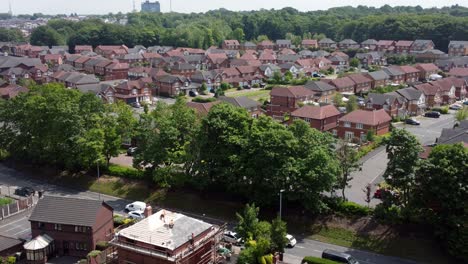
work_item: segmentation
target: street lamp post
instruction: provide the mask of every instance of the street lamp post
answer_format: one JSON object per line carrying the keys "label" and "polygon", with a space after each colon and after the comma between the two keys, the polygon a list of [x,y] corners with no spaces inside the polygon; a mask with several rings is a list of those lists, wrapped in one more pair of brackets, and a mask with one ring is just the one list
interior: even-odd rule
{"label": "street lamp post", "polygon": [[[100,176],[100,171],[99,162],[99,158],[97,161],[97,178],[99,182]],[[101,194],[102,193],[98,192],[99,196],[99,200],[101,200]]]}
{"label": "street lamp post", "polygon": [[282,189],[281,189],[279,193],[280,199],[279,214],[279,218],[281,221],[282,213],[282,193],[286,190]]}

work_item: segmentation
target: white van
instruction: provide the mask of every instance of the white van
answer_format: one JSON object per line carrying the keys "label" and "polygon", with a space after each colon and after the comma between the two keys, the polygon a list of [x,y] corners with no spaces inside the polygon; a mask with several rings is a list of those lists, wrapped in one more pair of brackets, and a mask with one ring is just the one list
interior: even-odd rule
{"label": "white van", "polygon": [[135,211],[144,211],[146,207],[146,203],[138,201],[137,201],[130,204],[126,205],[125,209],[130,212]]}

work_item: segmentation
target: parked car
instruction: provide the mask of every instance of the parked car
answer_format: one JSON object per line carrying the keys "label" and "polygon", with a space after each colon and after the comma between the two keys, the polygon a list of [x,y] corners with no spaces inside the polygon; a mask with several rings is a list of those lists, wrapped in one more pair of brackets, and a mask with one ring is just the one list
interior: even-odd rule
{"label": "parked car", "polygon": [[137,211],[144,211],[146,207],[146,203],[139,201],[137,201],[130,204],[126,205],[125,210],[130,212]]}
{"label": "parked car", "polygon": [[265,88],[266,84],[267,83],[260,83],[260,88]]}
{"label": "parked car", "polygon": [[413,125],[420,125],[420,122],[413,119],[406,119],[405,122],[406,124]]}
{"label": "parked car", "polygon": [[440,113],[438,112],[433,111],[425,113],[424,117],[425,115],[425,117],[434,118],[440,118]]}
{"label": "parked car", "polygon": [[468,105],[468,100],[466,101],[463,102],[464,105]]}
{"label": "parked car", "polygon": [[245,85],[244,84],[243,89],[250,89],[253,88],[249,85]]}
{"label": "parked car", "polygon": [[140,220],[138,219],[143,219],[145,218],[144,211],[139,210],[137,211],[132,211],[128,213],[128,217],[131,219],[135,219]]}
{"label": "parked car", "polygon": [[35,190],[33,188],[29,187],[22,187],[17,189],[16,189],[14,193],[15,195],[28,197],[29,196],[33,195],[35,192]]}
{"label": "parked car", "polygon": [[336,251],[335,250],[325,249],[322,254],[322,258],[325,259],[331,260],[340,263],[355,264],[359,264],[359,262],[349,254]]}
{"label": "parked car", "polygon": [[238,235],[236,232],[231,231],[227,231],[224,233],[223,240],[226,242],[233,244],[238,245],[242,244],[242,240]]}
{"label": "parked car", "polygon": [[189,95],[190,97],[194,97],[198,96],[198,93],[195,91],[189,91]]}
{"label": "parked car", "polygon": [[134,152],[135,153],[137,149],[137,147],[131,147],[127,149],[127,155],[129,156],[133,156]]}
{"label": "parked car", "polygon": [[449,108],[449,109],[454,110],[459,110],[463,108],[464,107],[458,104],[452,104]]}
{"label": "parked car", "polygon": [[297,241],[296,240],[292,235],[288,234],[287,233],[286,237],[288,241],[287,246],[287,247],[292,248],[297,244]]}
{"label": "parked car", "polygon": [[143,107],[141,105],[139,102],[133,102],[135,103],[131,103],[131,106],[138,109]]}

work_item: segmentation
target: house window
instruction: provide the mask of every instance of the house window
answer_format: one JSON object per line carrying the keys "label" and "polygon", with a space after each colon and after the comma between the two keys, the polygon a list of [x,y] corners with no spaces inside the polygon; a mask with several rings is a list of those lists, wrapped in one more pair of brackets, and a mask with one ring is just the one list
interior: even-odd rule
{"label": "house window", "polygon": [[351,127],[351,123],[349,122],[344,122],[344,127]]}
{"label": "house window", "polygon": [[337,136],[337,131],[335,128],[333,131],[332,129],[332,134],[335,136]]}
{"label": "house window", "polygon": [[363,124],[361,123],[357,123],[356,126],[357,129],[363,129]]}
{"label": "house window", "polygon": [[75,232],[79,232],[83,233],[87,231],[88,227],[82,226],[75,226]]}
{"label": "house window", "polygon": [[309,123],[311,122],[311,119],[309,118],[305,118],[304,120]]}
{"label": "house window", "polygon": [[43,228],[44,227],[44,223],[40,222],[37,222],[38,229],[39,228]]}
{"label": "house window", "polygon": [[61,231],[62,229],[62,225],[60,224],[54,224],[54,229],[58,231]]}
{"label": "house window", "polygon": [[75,242],[75,246],[76,250],[81,250],[86,251],[88,248],[87,243],[81,242]]}
{"label": "house window", "polygon": [[348,140],[352,140],[354,137],[354,132],[348,131],[346,131],[345,134],[345,139]]}

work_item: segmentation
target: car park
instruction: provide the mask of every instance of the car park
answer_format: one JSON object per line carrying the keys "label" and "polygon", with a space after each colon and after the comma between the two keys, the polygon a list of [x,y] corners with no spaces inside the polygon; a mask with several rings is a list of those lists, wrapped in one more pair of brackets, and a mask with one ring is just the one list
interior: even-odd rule
{"label": "car park", "polygon": [[340,252],[333,250],[327,249],[322,252],[322,258],[325,259],[331,260],[340,263],[355,264],[359,264],[359,262],[353,257],[349,254]]}
{"label": "car park", "polygon": [[130,204],[126,205],[125,210],[130,212],[137,211],[144,211],[146,207],[146,203],[138,201],[137,201]]}
{"label": "car park", "polygon": [[440,118],[440,113],[438,112],[433,111],[431,112],[424,113],[426,114],[424,115],[425,117],[434,118]]}
{"label": "car park", "polygon": [[33,188],[29,187],[20,187],[22,188],[17,188],[14,193],[15,195],[28,197],[29,196],[33,195],[35,192],[35,190]]}
{"label": "car park", "polygon": [[137,149],[137,147],[131,147],[127,149],[127,155],[129,156],[133,156],[134,152],[135,153]]}
{"label": "car park", "polygon": [[297,241],[296,240],[292,235],[288,234],[287,233],[286,238],[288,242],[287,243],[287,247],[292,248],[297,244]]}
{"label": "car park", "polygon": [[413,119],[406,119],[405,122],[406,124],[413,125],[420,125],[420,122]]}
{"label": "car park", "polygon": [[236,232],[230,231],[226,231],[223,236],[223,240],[226,242],[233,244],[238,245],[242,244],[242,238],[240,238]]}
{"label": "car park", "polygon": [[137,219],[135,220],[143,219],[145,218],[144,211],[138,210],[136,211],[132,211],[128,213],[128,217],[131,219]]}

